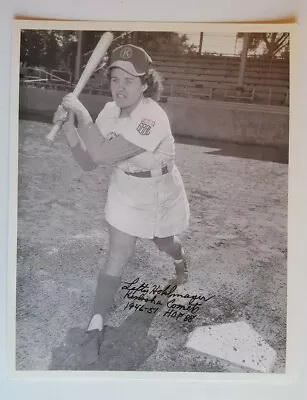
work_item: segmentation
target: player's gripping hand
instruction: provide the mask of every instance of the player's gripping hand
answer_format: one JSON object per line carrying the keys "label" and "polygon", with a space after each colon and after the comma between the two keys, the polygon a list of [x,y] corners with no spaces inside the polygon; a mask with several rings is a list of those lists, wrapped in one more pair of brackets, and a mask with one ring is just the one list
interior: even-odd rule
{"label": "player's gripping hand", "polygon": [[62,105],[59,105],[53,117],[53,124],[57,124],[56,123],[61,121],[62,122],[66,122],[68,118],[68,114],[67,109],[66,111]]}
{"label": "player's gripping hand", "polygon": [[85,107],[80,101],[73,93],[70,93],[64,97],[62,101],[62,105],[65,109],[73,111],[77,116],[87,115],[87,111]]}

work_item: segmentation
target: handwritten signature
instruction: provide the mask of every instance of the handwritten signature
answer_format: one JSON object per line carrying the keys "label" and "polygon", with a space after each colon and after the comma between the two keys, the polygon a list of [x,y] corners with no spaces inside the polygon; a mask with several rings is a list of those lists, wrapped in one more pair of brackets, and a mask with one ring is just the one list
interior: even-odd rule
{"label": "handwritten signature", "polygon": [[[150,294],[165,296],[169,298],[173,297],[190,298],[189,304],[193,304],[193,302],[197,300],[205,302],[210,300],[214,295],[207,297],[200,295],[191,295],[187,293],[185,294],[173,293],[177,290],[177,285],[169,285],[165,288],[162,288],[161,285],[152,285],[152,290],[147,283],[142,283],[138,286],[133,286],[139,283],[140,279],[136,278],[133,282],[124,282],[125,286],[122,286],[122,289],[127,291],[126,297],[133,296],[140,297],[144,297],[143,301],[146,295],[152,295]],[[141,296],[136,296],[136,293],[141,293]]]}
{"label": "handwritten signature", "polygon": [[[151,286],[147,283],[140,283],[140,279],[137,278],[131,282],[123,282],[122,289],[127,291],[124,297],[131,301],[126,304],[125,308],[135,309],[139,311],[147,311],[147,313],[155,313],[160,308],[151,306],[164,306],[157,297],[158,295],[167,297],[167,311],[164,312],[164,316],[179,319],[185,317],[183,320],[191,322],[199,310],[203,302],[206,302],[216,296],[213,295],[206,297],[202,295],[195,295],[175,293],[178,285],[169,285],[164,288],[159,285],[153,285]],[[189,299],[188,304],[181,304],[177,302],[180,299]],[[149,302],[150,307],[146,307]],[[144,303],[142,304],[138,303],[138,301]]]}

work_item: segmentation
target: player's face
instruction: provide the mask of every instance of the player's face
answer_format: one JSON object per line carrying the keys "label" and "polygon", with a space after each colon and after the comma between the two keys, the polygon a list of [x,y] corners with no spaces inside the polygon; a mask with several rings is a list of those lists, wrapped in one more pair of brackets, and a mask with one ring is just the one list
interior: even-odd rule
{"label": "player's face", "polygon": [[134,107],[139,101],[143,95],[143,92],[145,88],[141,81],[140,77],[133,76],[129,74],[125,71],[119,68],[111,68],[111,91],[113,99],[119,108],[127,110]]}

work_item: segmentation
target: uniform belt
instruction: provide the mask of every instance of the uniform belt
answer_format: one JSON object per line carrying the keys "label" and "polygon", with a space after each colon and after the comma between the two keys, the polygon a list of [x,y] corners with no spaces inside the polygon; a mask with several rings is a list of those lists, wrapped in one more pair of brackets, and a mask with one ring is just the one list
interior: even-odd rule
{"label": "uniform belt", "polygon": [[[155,171],[153,174],[153,171],[141,171],[132,173],[132,172],[124,172],[128,175],[131,175],[137,177],[143,178],[147,178],[164,175],[165,174],[169,172],[169,170],[167,166],[163,166],[159,171]],[[159,173],[156,173],[157,172]]]}

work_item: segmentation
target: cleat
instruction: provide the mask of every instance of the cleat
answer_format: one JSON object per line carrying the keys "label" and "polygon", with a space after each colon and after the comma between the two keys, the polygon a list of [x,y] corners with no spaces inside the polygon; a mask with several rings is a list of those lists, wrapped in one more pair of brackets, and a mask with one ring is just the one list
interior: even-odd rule
{"label": "cleat", "polygon": [[85,363],[89,365],[94,364],[98,361],[99,355],[99,351],[102,341],[102,331],[98,330],[99,329],[95,329],[86,332],[86,337],[82,344],[81,343],[82,351],[82,359]]}
{"label": "cleat", "polygon": [[188,275],[188,265],[186,256],[184,252],[182,251],[183,258],[181,260],[175,261],[174,262],[175,270],[176,274],[175,281],[177,284],[177,285],[181,285],[187,282],[189,276]]}

